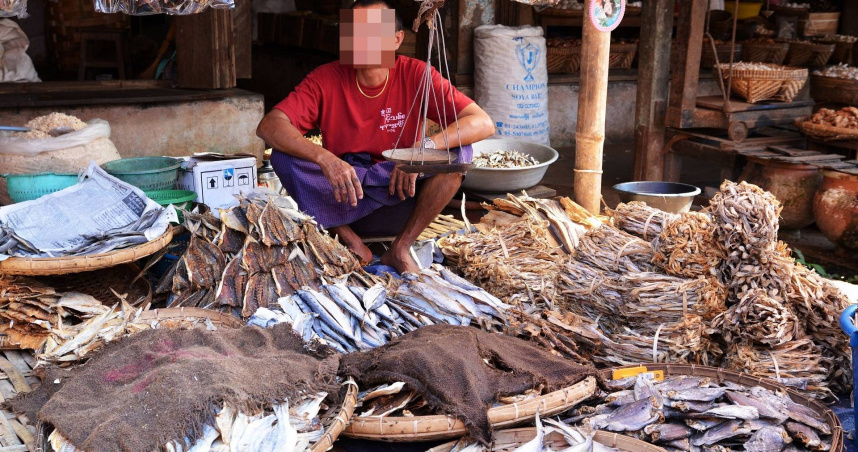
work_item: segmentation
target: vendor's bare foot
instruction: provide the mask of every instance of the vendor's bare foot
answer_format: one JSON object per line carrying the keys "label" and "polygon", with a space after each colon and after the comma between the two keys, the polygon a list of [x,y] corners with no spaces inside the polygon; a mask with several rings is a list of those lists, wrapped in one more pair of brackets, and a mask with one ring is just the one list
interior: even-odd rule
{"label": "vendor's bare foot", "polygon": [[340,242],[350,250],[361,260],[361,264],[364,265],[368,264],[373,260],[373,255],[371,251],[356,233],[348,226],[339,226],[330,228],[330,232],[334,233]]}
{"label": "vendor's bare foot", "polygon": [[410,254],[410,247],[403,250],[398,248],[391,248],[385,252],[381,259],[382,264],[395,268],[400,274],[406,272],[417,273],[421,272],[419,267]]}
{"label": "vendor's bare foot", "polygon": [[362,265],[366,265],[373,261],[373,255],[371,251],[362,241],[359,240],[355,243],[345,243],[345,246],[355,254],[360,260]]}

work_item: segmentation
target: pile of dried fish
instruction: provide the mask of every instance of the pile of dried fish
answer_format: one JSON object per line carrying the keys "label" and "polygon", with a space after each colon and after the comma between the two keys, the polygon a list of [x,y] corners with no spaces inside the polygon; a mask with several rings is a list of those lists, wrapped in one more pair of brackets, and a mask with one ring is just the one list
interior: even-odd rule
{"label": "pile of dried fish", "polygon": [[621,203],[613,210],[607,210],[607,213],[612,217],[615,226],[624,231],[648,241],[654,240],[670,222],[677,218],[677,214],[669,213],[649,206],[642,202],[635,201],[627,203]]}
{"label": "pile of dried fish", "polygon": [[14,230],[0,223],[0,254],[23,257],[44,257],[79,256],[105,253],[115,250],[139,245],[150,241],[144,233],[163,217],[167,213],[167,209],[173,210],[172,205],[167,208],[154,208],[146,212],[137,220],[121,227],[83,236],[83,243],[75,247],[59,252],[42,251],[15,233]]}
{"label": "pile of dried fish", "polygon": [[477,168],[516,168],[534,166],[539,164],[540,162],[530,155],[514,150],[497,150],[483,153],[474,157],[473,162]]}
{"label": "pile of dried fish", "polygon": [[419,275],[403,274],[405,281],[390,298],[384,286],[377,284],[367,289],[342,283],[323,284],[318,291],[306,286],[298,290],[296,294],[278,299],[279,309],[260,308],[248,322],[265,328],[285,321],[307,342],[320,339],[338,351],[345,353],[381,346],[393,338],[423,326],[441,323],[466,326],[474,323],[487,329],[502,325],[505,319],[504,312],[510,307],[479,287],[475,286],[442,267],[423,270]]}
{"label": "pile of dried fish", "polygon": [[[239,410],[226,404],[212,413],[213,422],[204,426],[201,438],[189,439],[184,443],[172,442],[165,445],[163,450],[170,452],[186,451],[191,452],[209,451],[214,452],[244,451],[251,452],[266,452],[270,451],[297,452],[304,451],[323,437],[324,429],[318,413],[328,409],[323,403],[328,393],[321,392],[317,394],[306,394],[290,405],[288,400],[266,409],[248,413]],[[56,429],[48,439],[54,451],[75,452],[84,451],[75,446]]]}
{"label": "pile of dried fish", "polygon": [[645,272],[654,271],[658,268],[651,264],[653,257],[652,247],[648,242],[624,232],[607,224],[603,224],[588,231],[581,239],[575,253],[574,258],[581,262],[603,270],[621,273],[630,272]]}
{"label": "pile of dried fish", "polygon": [[653,263],[670,275],[694,278],[699,276],[714,277],[720,277],[720,269],[723,259],[723,250],[716,240],[715,231],[715,226],[708,214],[696,212],[688,212],[680,215],[667,223],[652,243],[654,254]]}
{"label": "pile of dried fish", "polygon": [[821,349],[808,338],[793,341],[769,348],[758,347],[745,344],[733,345],[728,349],[725,358],[725,367],[729,369],[771,379],[787,386],[794,387],[803,391],[808,391],[808,395],[814,397],[832,401],[836,400],[825,381],[829,375],[828,367],[832,365],[830,359],[824,358]]}
{"label": "pile of dried fish", "polygon": [[[591,429],[574,427],[549,419],[541,420],[537,412],[535,421],[536,427],[535,437],[528,442],[517,441],[510,443],[504,443],[503,431],[498,433],[493,439],[491,447],[485,447],[476,442],[472,442],[465,439],[459,440],[450,452],[543,452],[564,451],[587,452],[619,452],[619,450],[604,445],[594,440],[595,431]],[[543,425],[544,421],[548,426]]]}
{"label": "pile of dried fish", "polygon": [[562,265],[558,283],[559,292],[562,298],[558,303],[560,307],[594,319],[604,315],[612,316],[619,312],[624,303],[623,296],[625,289],[621,284],[619,275],[615,273],[596,268],[574,259],[570,259]]}
{"label": "pile of dried fish", "polygon": [[807,450],[830,451],[832,430],[822,417],[812,410],[791,400],[785,392],[776,392],[760,387],[750,387],[730,382],[717,383],[703,377],[681,376],[666,377],[663,382],[655,382],[642,373],[639,377],[605,382],[612,393],[574,411],[567,422],[580,424],[592,428],[624,433],[659,445],[671,451],[708,450],[743,450],[750,452],[793,450]]}
{"label": "pile of dried fish", "polygon": [[750,256],[758,256],[764,251],[772,250],[777,242],[778,228],[778,220],[782,207],[775,196],[755,185],[744,182],[737,184],[730,181],[723,181],[719,191],[711,200],[706,210],[711,214],[714,221],[717,241],[727,251],[727,260],[746,259]]}
{"label": "pile of dried fish", "polygon": [[357,270],[359,265],[355,256],[326,233],[319,229],[312,219],[301,213],[290,199],[285,197],[268,198],[253,196],[241,199],[239,206],[220,211],[220,220],[209,213],[190,212],[185,214],[187,228],[193,234],[187,251],[158,285],[157,292],[162,293],[172,292],[176,295],[170,303],[171,307],[192,306],[215,309],[248,318],[260,307],[276,306],[278,298],[291,295],[303,287],[319,288],[318,275],[337,278]]}
{"label": "pile of dried fish", "polygon": [[744,341],[753,344],[776,346],[790,342],[804,335],[800,323],[792,309],[781,301],[768,296],[765,289],[754,289],[745,293],[739,301],[721,314],[712,323],[712,327],[718,330],[725,340],[730,343]]}

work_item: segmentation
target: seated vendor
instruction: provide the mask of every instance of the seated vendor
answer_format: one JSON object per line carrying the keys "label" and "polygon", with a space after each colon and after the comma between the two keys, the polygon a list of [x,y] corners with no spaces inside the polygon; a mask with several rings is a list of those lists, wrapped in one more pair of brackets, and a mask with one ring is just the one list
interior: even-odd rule
{"label": "seated vendor", "polygon": [[[359,235],[396,235],[391,248],[381,257],[381,263],[403,271],[420,271],[409,252],[413,242],[450,201],[460,186],[463,176],[459,173],[430,175],[404,173],[392,162],[384,161],[382,151],[420,146],[420,114],[415,106],[410,113],[425,73],[426,62],[394,54],[404,40],[401,19],[385,0],[358,0],[341,18],[341,61],[323,65],[307,76],[288,97],[267,114],[258,126],[257,134],[273,148],[271,163],[285,188],[301,208],[342,241],[366,263],[372,260],[372,254]],[[469,163],[472,157],[470,144],[494,134],[493,123],[486,113],[433,69],[434,100],[430,100],[427,117],[435,122],[449,127],[439,133],[422,139],[426,148],[450,149],[454,161]],[[321,129],[323,145],[319,146],[304,138],[304,134],[316,128]]]}

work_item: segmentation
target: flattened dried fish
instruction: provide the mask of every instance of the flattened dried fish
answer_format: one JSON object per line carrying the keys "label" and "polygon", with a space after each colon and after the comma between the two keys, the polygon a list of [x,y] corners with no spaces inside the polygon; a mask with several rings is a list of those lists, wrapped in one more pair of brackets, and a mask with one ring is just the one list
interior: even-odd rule
{"label": "flattened dried fish", "polygon": [[246,271],[241,265],[241,258],[234,258],[226,267],[217,288],[215,298],[215,304],[219,306],[239,307],[243,305],[244,292],[249,277]]}
{"label": "flattened dried fish", "polygon": [[242,317],[250,317],[258,308],[263,307],[276,306],[278,297],[273,277],[270,273],[258,273],[250,277],[245,288],[242,311]]}
{"label": "flattened dried fish", "polygon": [[653,441],[663,443],[667,442],[668,443],[677,440],[690,437],[694,431],[686,425],[677,423],[665,423],[663,424],[655,424],[647,426],[644,430],[646,434],[650,435]]}
{"label": "flattened dried fish", "polygon": [[260,215],[258,222],[260,229],[260,236],[263,243],[268,246],[284,246],[301,238],[301,233],[300,229],[289,217],[282,213],[273,201],[270,201],[264,208]]}
{"label": "flattened dried fish", "polygon": [[215,286],[225,267],[226,263],[225,257],[219,248],[213,244],[196,236],[192,236],[186,253],[183,259],[188,272],[188,278],[192,286],[199,288],[210,288]]}
{"label": "flattened dried fish", "polygon": [[744,445],[745,452],[780,452],[784,446],[792,441],[783,427],[778,426],[774,427],[765,427],[753,433],[751,437]]}
{"label": "flattened dried fish", "polygon": [[657,408],[657,401],[653,398],[648,398],[623,406],[612,413],[608,415],[600,415],[592,418],[590,424],[593,428],[619,432],[622,431],[632,431],[639,430],[662,419],[663,417]]}
{"label": "flattened dried fish", "polygon": [[787,430],[792,436],[794,439],[809,449],[814,450],[819,450],[822,446],[822,442],[815,430],[801,423],[793,422],[786,422],[785,426]]}
{"label": "flattened dried fish", "polygon": [[739,436],[745,436],[752,433],[749,429],[742,427],[742,422],[737,420],[728,420],[715,427],[700,433],[693,435],[691,441],[692,445],[697,446],[710,446],[726,439],[733,438]]}
{"label": "flattened dried fish", "polygon": [[238,253],[242,248],[244,244],[245,236],[244,234],[228,227],[224,224],[218,237],[217,246],[223,251],[221,252],[233,254]]}
{"label": "flattened dried fish", "polygon": [[668,391],[666,395],[672,400],[681,401],[689,401],[706,402],[713,401],[725,395],[726,390],[723,388],[693,388],[681,391]]}

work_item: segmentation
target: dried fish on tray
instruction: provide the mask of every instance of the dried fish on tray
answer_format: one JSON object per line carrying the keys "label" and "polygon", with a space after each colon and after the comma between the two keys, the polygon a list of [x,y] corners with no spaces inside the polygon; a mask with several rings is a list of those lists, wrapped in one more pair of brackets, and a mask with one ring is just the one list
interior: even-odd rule
{"label": "dried fish on tray", "polygon": [[725,340],[729,343],[739,340],[743,340],[753,344],[776,346],[790,342],[804,335],[801,325],[793,309],[786,305],[781,301],[768,296],[767,292],[762,289],[754,289],[745,293],[741,300],[719,315],[712,323],[712,328],[717,329]]}
{"label": "dried fish on tray", "polygon": [[807,396],[833,402],[836,398],[825,382],[828,377],[831,360],[824,357],[821,349],[809,339],[804,338],[773,347],[756,346],[744,344],[730,345],[725,357],[725,368],[771,379],[785,385],[807,392]]}
{"label": "dried fish on tray", "polygon": [[624,231],[648,241],[654,240],[670,222],[679,217],[679,215],[663,211],[659,209],[648,206],[645,202],[633,201],[628,203],[620,203],[614,210],[608,209],[607,213],[613,220],[615,226]]}
{"label": "dried fish on tray", "polygon": [[687,212],[678,216],[664,226],[661,233],[653,240],[652,245],[655,252],[653,262],[667,273],[672,275],[693,278],[700,276],[713,277],[719,277],[724,253],[716,238],[715,225],[708,214],[697,212]]}
{"label": "dried fish on tray", "polygon": [[744,450],[749,452],[791,450],[826,451],[842,440],[842,433],[827,423],[827,417],[814,410],[792,400],[789,394],[783,391],[735,383],[729,379],[723,382],[705,377],[667,374],[663,381],[655,381],[646,372],[634,378],[605,383],[624,383],[623,387],[613,386],[613,392],[590,401],[587,406],[577,408],[566,421],[589,428],[621,432],[672,450]]}
{"label": "dried fish on tray", "polygon": [[603,270],[621,273],[628,272],[638,272],[653,271],[657,269],[651,262],[654,256],[651,245],[647,242],[637,237],[633,236],[607,224],[602,225],[591,229],[582,237],[574,255],[577,260]]}
{"label": "dried fish on tray", "polygon": [[473,162],[476,167],[481,168],[516,168],[534,166],[539,164],[540,162],[530,155],[514,150],[494,150],[496,151],[484,152],[474,157]]}

